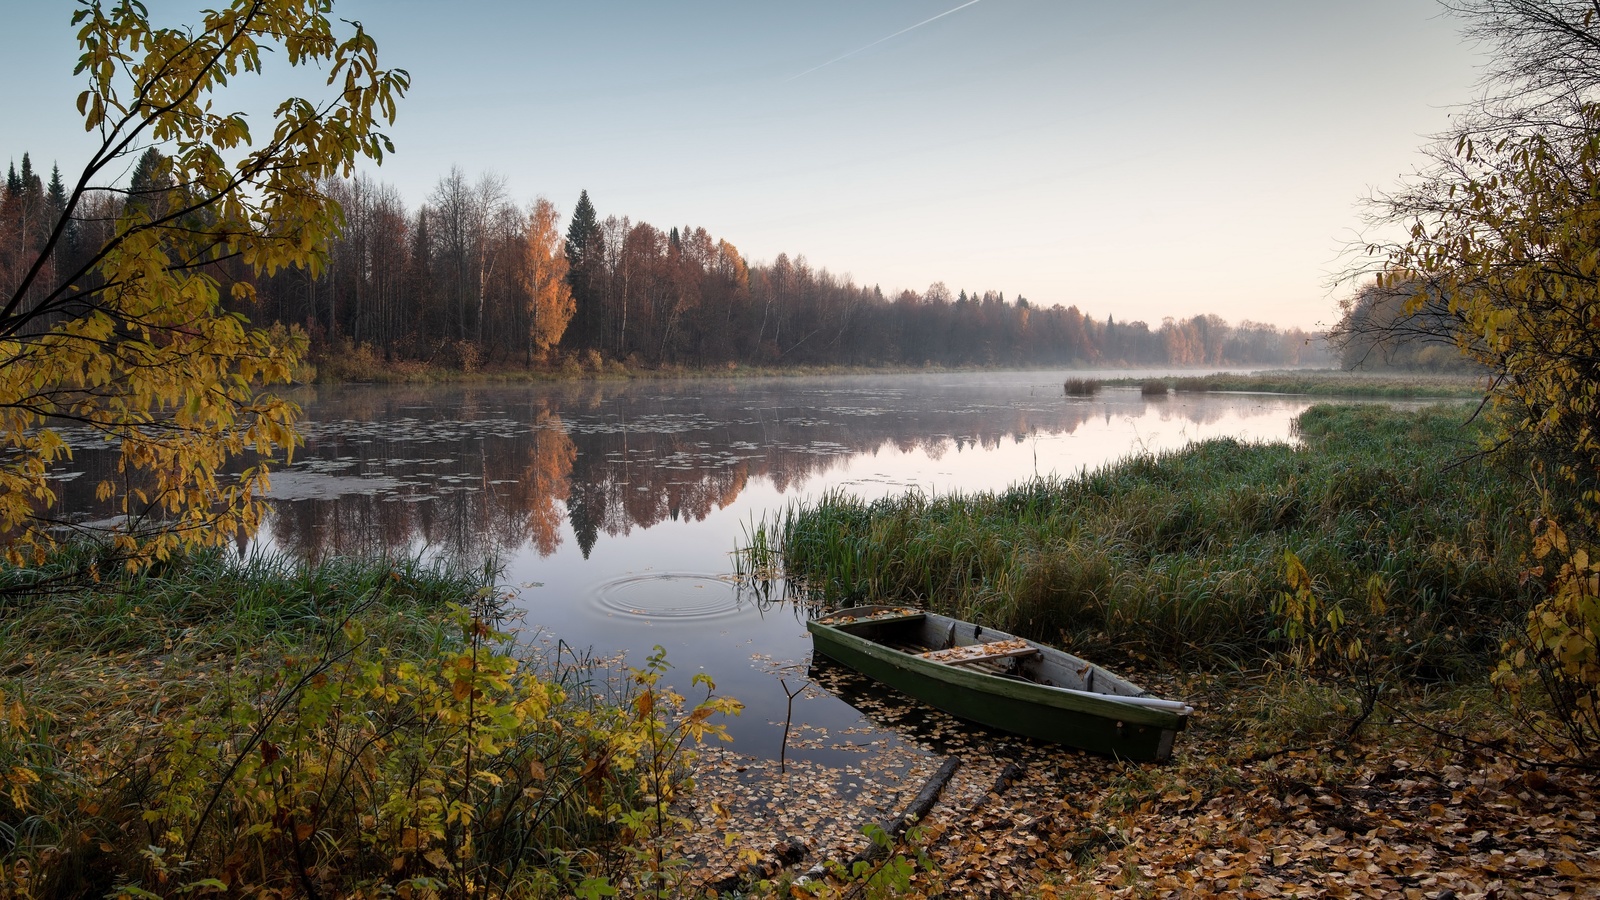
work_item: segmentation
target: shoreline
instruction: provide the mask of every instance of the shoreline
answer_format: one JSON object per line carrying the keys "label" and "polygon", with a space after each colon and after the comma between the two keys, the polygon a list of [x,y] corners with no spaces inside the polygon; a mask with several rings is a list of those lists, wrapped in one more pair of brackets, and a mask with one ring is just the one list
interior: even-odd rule
{"label": "shoreline", "polygon": [[[1070,377],[1097,375],[1096,383],[1105,387],[1139,387],[1153,380],[1165,381],[1174,393],[1228,392],[1331,397],[1449,398],[1482,397],[1487,393],[1483,375],[1387,372],[1355,372],[1329,368],[1255,369],[1242,366],[1236,371],[1220,371],[1213,367],[1171,368],[1133,366],[1106,368],[984,366],[980,367],[904,366],[735,366],[715,368],[669,368],[631,369],[609,360],[598,366],[532,369],[510,368],[467,372],[446,367],[403,368],[368,377],[324,377],[320,367],[316,376],[293,383],[298,386],[458,384],[540,384],[674,380],[729,380],[902,375],[935,375],[1034,372]],[[1161,374],[1122,375],[1118,372],[1141,372]]]}

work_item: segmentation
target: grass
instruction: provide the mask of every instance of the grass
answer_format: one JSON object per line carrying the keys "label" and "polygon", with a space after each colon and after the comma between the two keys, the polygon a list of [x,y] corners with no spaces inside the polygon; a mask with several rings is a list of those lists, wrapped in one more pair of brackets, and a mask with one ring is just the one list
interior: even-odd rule
{"label": "grass", "polygon": [[1498,646],[1501,628],[1529,599],[1520,575],[1524,536],[1505,513],[1527,499],[1504,471],[1479,459],[1462,462],[1477,449],[1478,428],[1465,425],[1471,407],[1447,406],[1407,413],[1383,407],[1316,406],[1297,420],[1301,446],[1210,440],[1173,453],[1139,456],[1072,479],[1036,479],[997,493],[938,496],[914,494],[867,503],[837,492],[810,506],[792,508],[751,535],[781,557],[789,579],[824,604],[911,603],[1104,657],[1163,660],[1179,666],[1253,667],[1287,648],[1283,621],[1273,610],[1274,599],[1287,588],[1284,553],[1291,550],[1306,564],[1321,602],[1357,618],[1376,583],[1385,594],[1386,609],[1359,624],[1396,653],[1404,671],[1420,680],[1476,677]]}
{"label": "grass", "polygon": [[1069,378],[1064,383],[1064,393],[1068,396],[1092,396],[1098,393],[1103,385],[1099,379],[1079,378]]}
{"label": "grass", "polygon": [[570,896],[587,877],[620,884],[672,827],[664,811],[678,792],[687,737],[703,720],[644,671],[620,681],[589,660],[531,657],[497,629],[504,616],[489,573],[410,561],[338,559],[312,566],[281,558],[197,552],[133,575],[104,565],[97,581],[69,577],[94,570],[95,550],[74,545],[36,569],[0,569],[0,897],[177,896],[224,889],[237,895]]}
{"label": "grass", "polygon": [[1385,399],[1429,398],[1434,399],[1462,399],[1483,397],[1487,389],[1485,376],[1348,372],[1333,370],[1287,370],[1246,374],[1218,373],[1194,376],[1176,376],[1159,379],[1110,379],[1106,384],[1139,387],[1147,393],[1157,380],[1179,393],[1222,392],[1278,393],[1310,396]]}
{"label": "grass", "polygon": [[400,632],[389,636],[403,646],[423,641],[429,614],[476,596],[486,581],[486,573],[408,560],[333,559],[310,566],[281,556],[255,556],[242,560],[221,552],[198,553],[170,560],[139,573],[109,571],[93,588],[75,587],[50,591],[31,591],[28,587],[96,565],[93,548],[71,544],[40,568],[0,570],[0,671],[20,652],[42,649],[54,653],[137,654],[182,643],[190,656],[227,652],[260,652],[271,645],[296,645],[357,612],[370,621],[382,618]]}

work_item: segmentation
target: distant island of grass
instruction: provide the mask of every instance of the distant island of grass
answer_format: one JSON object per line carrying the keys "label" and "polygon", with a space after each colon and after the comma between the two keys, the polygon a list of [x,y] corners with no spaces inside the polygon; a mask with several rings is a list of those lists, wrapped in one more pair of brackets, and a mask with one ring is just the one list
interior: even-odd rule
{"label": "distant island of grass", "polygon": [[[1484,396],[1489,389],[1485,375],[1346,371],[1329,369],[1267,371],[1251,373],[1216,373],[1200,376],[1168,376],[1157,378],[1128,377],[1099,380],[1096,385],[1111,387],[1139,387],[1147,395],[1163,393],[1152,388],[1157,381],[1175,393],[1232,392],[1291,394],[1326,397],[1393,398],[1474,398]],[[1086,384],[1087,379],[1073,378],[1064,385],[1067,395],[1081,396],[1091,393]]]}

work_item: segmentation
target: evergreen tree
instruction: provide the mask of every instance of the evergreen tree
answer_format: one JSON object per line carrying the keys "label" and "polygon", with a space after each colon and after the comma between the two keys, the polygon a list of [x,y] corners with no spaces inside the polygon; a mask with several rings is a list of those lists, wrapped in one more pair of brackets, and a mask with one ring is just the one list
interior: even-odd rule
{"label": "evergreen tree", "polygon": [[33,171],[29,154],[24,152],[22,159],[22,165],[19,180],[21,192],[42,194],[43,188],[39,178]]}
{"label": "evergreen tree", "polygon": [[[142,154],[136,164],[130,180],[128,205],[145,210],[153,220],[161,215],[164,204],[160,195],[171,186],[171,178],[163,174],[165,158],[158,150],[152,147]],[[28,162],[24,156],[24,166]]]}
{"label": "evergreen tree", "polygon": [[6,188],[7,195],[11,197],[16,197],[20,195],[22,190],[22,183],[16,168],[14,159],[9,165]]}
{"label": "evergreen tree", "polygon": [[583,189],[570,221],[565,244],[565,253],[568,263],[567,279],[577,310],[564,336],[564,345],[574,348],[602,348],[604,344],[606,319],[599,276],[603,267],[604,243],[596,212],[585,190]]}
{"label": "evergreen tree", "polygon": [[424,205],[417,213],[407,260],[407,285],[410,303],[416,311],[414,320],[420,330],[407,335],[406,342],[414,345],[414,352],[428,345],[428,334],[436,335],[444,333],[444,321],[438,304],[432,264],[433,244],[430,232],[430,209]]}
{"label": "evergreen tree", "polygon": [[592,251],[596,248],[600,235],[596,212],[585,190],[582,190],[578,201],[570,221],[565,246],[565,251],[569,264],[569,271],[576,271],[584,267],[591,259]]}
{"label": "evergreen tree", "polygon": [[23,153],[21,167],[14,181],[8,177],[4,228],[10,232],[9,240],[15,243],[11,251],[18,254],[12,265],[19,268],[26,266],[25,257],[44,245],[49,229],[54,223],[53,217],[48,220],[44,205],[45,196],[42,182],[33,168],[29,153]]}
{"label": "evergreen tree", "polygon": [[[53,224],[65,214],[68,200],[58,165],[53,165],[51,178],[46,193],[46,208],[49,222]],[[70,259],[75,255],[78,243],[78,231],[75,221],[69,220],[64,231],[62,249]]]}
{"label": "evergreen tree", "polygon": [[53,165],[51,178],[47,188],[46,197],[48,207],[53,214],[58,215],[66,209],[66,195],[58,166]]}

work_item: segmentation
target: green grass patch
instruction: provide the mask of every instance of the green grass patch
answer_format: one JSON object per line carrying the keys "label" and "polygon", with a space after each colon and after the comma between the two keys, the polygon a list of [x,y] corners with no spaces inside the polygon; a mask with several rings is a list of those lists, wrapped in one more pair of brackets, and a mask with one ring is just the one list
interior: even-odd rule
{"label": "green grass patch", "polygon": [[1360,624],[1408,676],[1428,681],[1480,675],[1508,620],[1529,601],[1519,562],[1525,535],[1507,512],[1526,500],[1518,481],[1497,466],[1474,458],[1482,428],[1466,424],[1472,407],[1452,405],[1405,413],[1382,406],[1322,406],[1310,408],[1297,422],[1300,446],[1215,439],[1166,454],[1137,456],[1072,479],[1036,479],[1000,492],[942,496],[912,494],[868,503],[837,492],[754,530],[754,549],[779,554],[791,583],[829,606],[863,603],[914,604],[1101,656],[1222,667],[1257,664],[1287,647],[1272,600],[1285,589],[1284,554],[1291,550],[1307,565],[1321,601],[1357,617],[1378,578],[1388,604],[1380,617]]}
{"label": "green grass patch", "polygon": [[1190,376],[1175,376],[1159,379],[1108,379],[1106,385],[1137,386],[1143,390],[1153,381],[1159,381],[1179,393],[1227,392],[1270,393],[1328,397],[1391,399],[1427,398],[1431,399],[1480,398],[1486,395],[1487,387],[1484,376],[1348,372],[1333,370],[1289,370],[1244,374],[1219,373]]}
{"label": "green grass patch", "polygon": [[136,574],[95,561],[93,547],[71,544],[41,567],[0,569],[0,670],[17,654],[35,651],[96,654],[143,653],[181,643],[189,656],[225,652],[260,652],[270,645],[298,645],[357,613],[366,621],[383,619],[402,632],[392,636],[400,647],[431,640],[422,636],[430,616],[452,603],[467,603],[490,581],[486,572],[408,560],[363,560],[340,558],[307,565],[282,556],[253,556],[245,560],[221,551],[198,552],[168,560]]}

